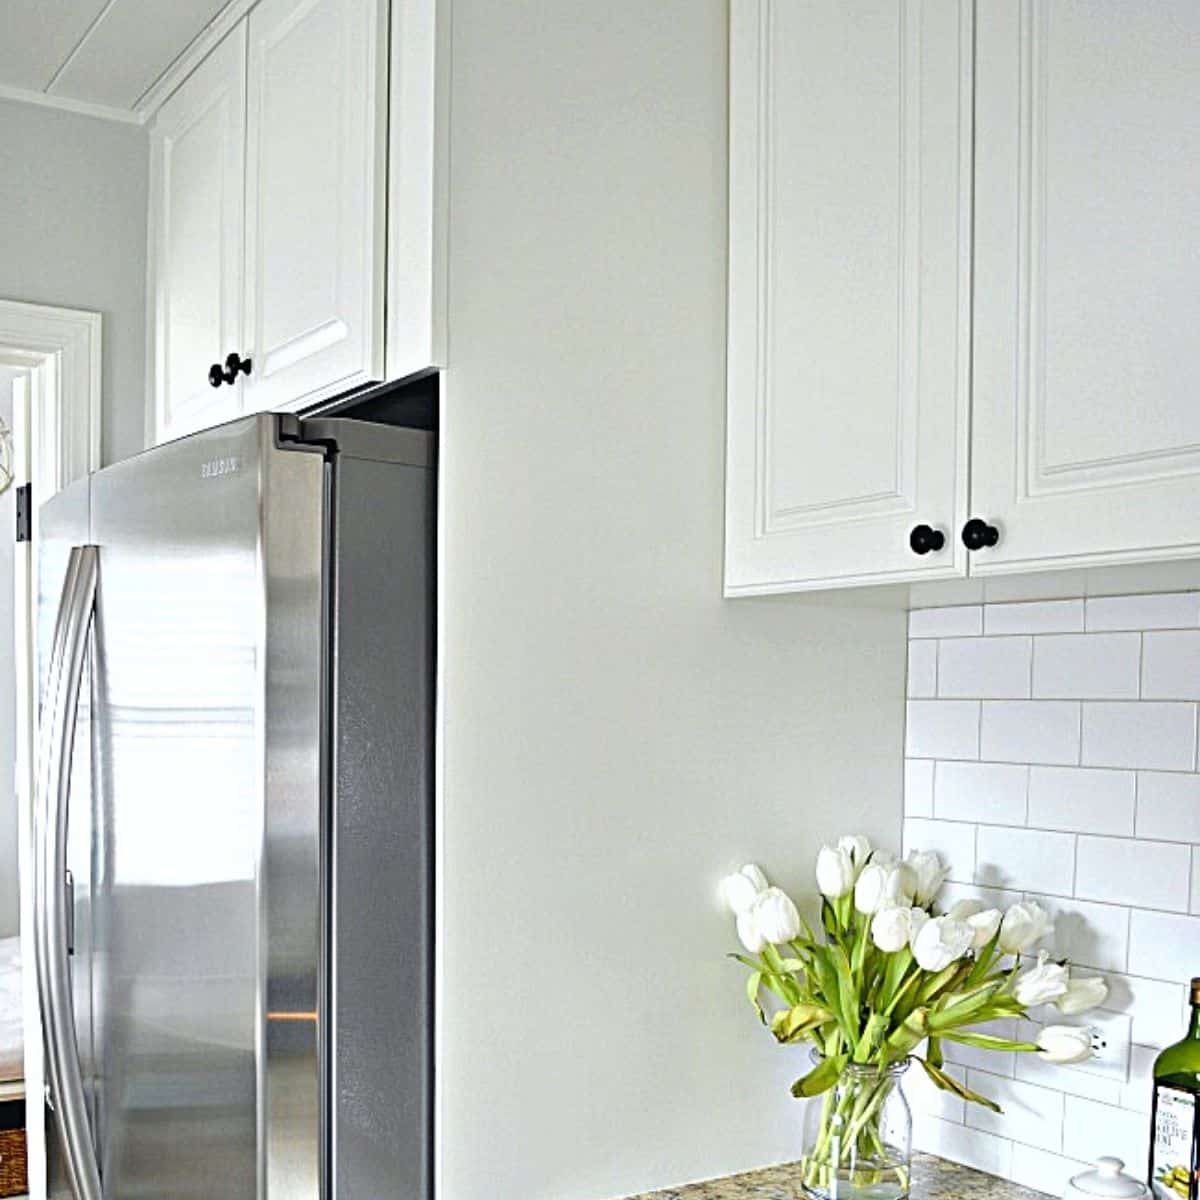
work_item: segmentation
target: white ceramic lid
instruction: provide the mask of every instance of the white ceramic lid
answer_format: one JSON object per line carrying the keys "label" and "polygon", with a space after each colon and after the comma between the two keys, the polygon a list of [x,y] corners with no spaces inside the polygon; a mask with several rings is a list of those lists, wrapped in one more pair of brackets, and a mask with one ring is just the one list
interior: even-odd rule
{"label": "white ceramic lid", "polygon": [[1071,1187],[1081,1194],[1092,1196],[1130,1200],[1147,1194],[1146,1184],[1123,1172],[1124,1162],[1118,1158],[1105,1156],[1097,1159],[1095,1169],[1081,1173],[1070,1180]]}

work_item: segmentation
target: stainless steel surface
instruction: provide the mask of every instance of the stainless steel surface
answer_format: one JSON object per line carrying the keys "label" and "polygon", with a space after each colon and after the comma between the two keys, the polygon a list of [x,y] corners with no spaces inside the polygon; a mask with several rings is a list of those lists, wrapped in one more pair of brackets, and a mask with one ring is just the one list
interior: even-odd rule
{"label": "stainless steel surface", "polygon": [[[436,458],[437,437],[432,432],[336,417],[313,417],[299,418],[286,416],[281,418],[281,431],[285,437],[298,438],[310,443],[323,443],[335,448],[340,457],[432,468]],[[387,497],[388,502],[395,503],[395,497]],[[401,510],[397,515],[402,520],[405,514]]]}
{"label": "stainless steel surface", "polygon": [[101,548],[101,585],[96,616],[96,745],[98,866],[94,903],[96,1038],[100,1062],[98,1103],[106,1200],[267,1200],[315,1200],[319,1195],[319,1032],[320,894],[319,867],[322,457],[277,449],[272,417],[257,417],[168,444],[98,473],[92,481],[92,536]]}
{"label": "stainless steel surface", "polygon": [[[76,953],[71,968],[80,1070],[105,1200],[423,1200],[432,1195],[432,800],[434,435],[336,419],[306,423],[263,415],[167,444],[103,471],[43,509],[42,579],[62,577],[68,536],[99,545],[99,578],[90,652],[84,654],[65,863],[75,875]],[[99,1200],[71,1186],[50,1194]]]}
{"label": "stainless steel surface", "polygon": [[96,588],[97,560],[95,546],[79,546],[70,551],[47,672],[47,685],[40,723],[40,755],[35,823],[35,955],[46,1046],[46,1060],[55,1122],[62,1145],[69,1181],[77,1200],[101,1200],[100,1180],[78,1052],[71,968],[68,955],[67,858],[67,826],[78,701],[83,677]]}
{"label": "stainless steel surface", "polygon": [[[332,868],[331,1134],[333,1195],[338,1200],[425,1200],[432,1195],[432,1087],[434,554],[435,489],[432,469],[357,458],[340,449],[349,439],[339,437],[334,470],[333,591]],[[432,452],[433,434],[417,434]]]}

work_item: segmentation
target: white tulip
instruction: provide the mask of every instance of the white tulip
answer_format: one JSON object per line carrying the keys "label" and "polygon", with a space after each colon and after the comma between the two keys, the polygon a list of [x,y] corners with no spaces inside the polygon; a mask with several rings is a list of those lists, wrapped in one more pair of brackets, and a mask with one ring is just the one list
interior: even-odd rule
{"label": "white tulip", "polygon": [[937,853],[932,851],[912,851],[908,856],[907,863],[915,875],[915,901],[917,905],[924,907],[929,905],[935,898],[948,875],[949,868],[943,865]]}
{"label": "white tulip", "polygon": [[1069,974],[1067,967],[1047,961],[1048,955],[1043,951],[1039,955],[1037,964],[1023,971],[1016,979],[1013,993],[1018,1002],[1027,1008],[1056,1001],[1068,992]]}
{"label": "white tulip", "polygon": [[980,949],[987,945],[997,933],[1002,921],[1002,913],[997,909],[992,908],[978,912],[966,918],[966,922],[972,929],[974,938],[973,945],[974,949]]}
{"label": "white tulip", "polygon": [[965,920],[985,910],[983,902],[976,899],[964,899],[955,903],[948,911],[949,915],[961,920]]}
{"label": "white tulip", "polygon": [[1007,954],[1022,954],[1054,930],[1047,911],[1034,901],[1023,901],[1012,905],[1004,915],[998,944],[1001,951]]}
{"label": "white tulip", "polygon": [[823,895],[832,900],[840,898],[850,892],[855,883],[856,873],[851,856],[846,850],[825,845],[821,847],[817,857],[816,872],[818,888]]}
{"label": "white tulip", "polygon": [[929,919],[921,927],[912,941],[912,949],[918,965],[924,970],[933,973],[939,972],[966,954],[972,946],[973,932],[967,923],[947,915]]}
{"label": "white tulip", "polygon": [[1068,1016],[1078,1015],[1103,1003],[1108,993],[1108,986],[1101,977],[1069,979],[1067,990],[1054,1004],[1060,1012]]}
{"label": "white tulip", "polygon": [[868,837],[861,835],[845,835],[838,839],[837,848],[849,854],[856,870],[861,871],[871,854],[872,847]]}
{"label": "white tulip", "polygon": [[923,909],[910,907],[883,907],[876,912],[871,922],[870,931],[873,942],[881,950],[889,953],[901,950],[910,943],[915,934],[928,919],[928,915]]}
{"label": "white tulip", "polygon": [[1040,1031],[1036,1040],[1039,1047],[1039,1057],[1052,1063],[1063,1065],[1083,1062],[1090,1058],[1093,1052],[1090,1030],[1079,1027],[1062,1025],[1046,1026]]}
{"label": "white tulip", "polygon": [[739,871],[728,876],[722,881],[721,888],[724,899],[730,909],[736,916],[748,910],[769,885],[766,876],[756,864],[746,864]]}
{"label": "white tulip", "polygon": [[766,941],[772,944],[783,944],[797,937],[800,930],[800,918],[796,906],[789,896],[778,887],[770,886],[758,897],[751,911],[751,916],[758,931]]}
{"label": "white tulip", "polygon": [[911,869],[907,864],[893,862],[885,858],[882,862],[874,859],[862,870],[855,885],[855,906],[858,912],[865,915],[870,915],[886,907],[908,907],[913,901],[914,881]]}
{"label": "white tulip", "polygon": [[736,926],[739,939],[747,951],[751,954],[760,954],[768,943],[759,928],[752,909],[737,915]]}

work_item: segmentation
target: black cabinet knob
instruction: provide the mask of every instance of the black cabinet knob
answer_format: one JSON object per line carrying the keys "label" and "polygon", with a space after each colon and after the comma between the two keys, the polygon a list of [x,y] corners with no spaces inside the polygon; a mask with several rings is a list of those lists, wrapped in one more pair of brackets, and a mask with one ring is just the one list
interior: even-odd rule
{"label": "black cabinet knob", "polygon": [[225,380],[225,375],[222,367],[219,363],[215,363],[210,366],[208,373],[208,381],[212,387],[219,388]]}
{"label": "black cabinet knob", "polygon": [[945,544],[945,536],[943,532],[925,524],[919,524],[912,529],[909,540],[910,547],[914,553],[921,555],[942,550]]}
{"label": "black cabinet knob", "polygon": [[999,541],[999,530],[995,527],[978,518],[972,518],[966,522],[961,533],[962,542],[969,551],[977,551],[986,547],[994,547]]}
{"label": "black cabinet knob", "polygon": [[251,359],[242,359],[236,351],[228,355],[225,362],[225,369],[223,373],[224,382],[231,384],[235,382],[238,374],[243,373],[249,375],[251,371]]}

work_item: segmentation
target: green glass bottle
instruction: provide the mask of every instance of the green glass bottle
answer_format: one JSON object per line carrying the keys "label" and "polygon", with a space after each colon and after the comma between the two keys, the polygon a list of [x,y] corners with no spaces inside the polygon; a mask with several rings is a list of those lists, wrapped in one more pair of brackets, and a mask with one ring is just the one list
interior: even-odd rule
{"label": "green glass bottle", "polygon": [[1200,978],[1192,978],[1190,992],[1191,1014],[1189,1028],[1185,1037],[1159,1054],[1154,1063],[1154,1088],[1151,1123],[1150,1184],[1156,1200],[1198,1200],[1198,1115],[1200,1111]]}

